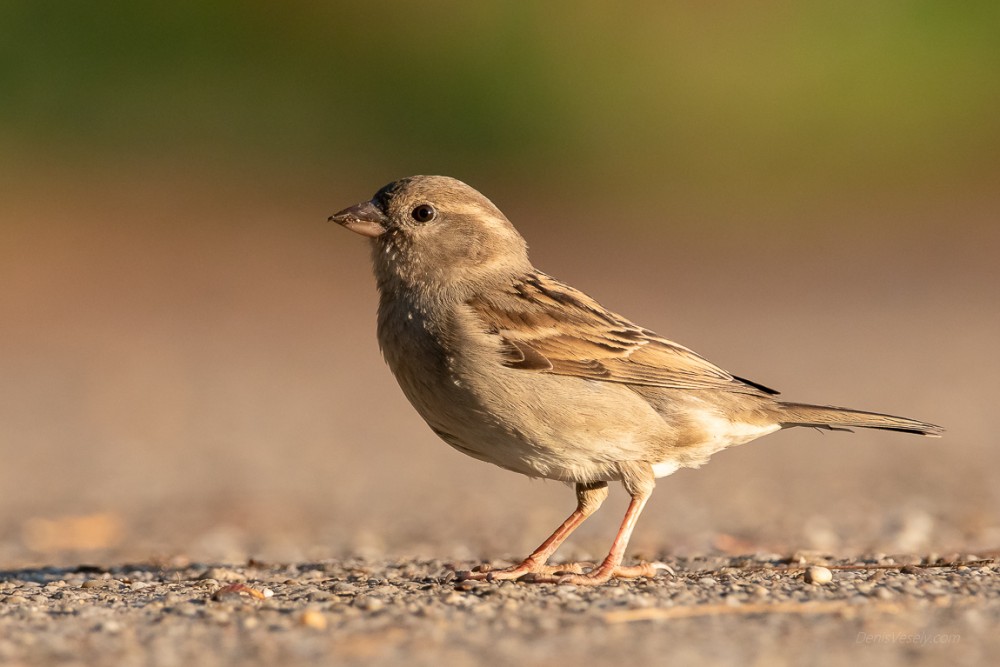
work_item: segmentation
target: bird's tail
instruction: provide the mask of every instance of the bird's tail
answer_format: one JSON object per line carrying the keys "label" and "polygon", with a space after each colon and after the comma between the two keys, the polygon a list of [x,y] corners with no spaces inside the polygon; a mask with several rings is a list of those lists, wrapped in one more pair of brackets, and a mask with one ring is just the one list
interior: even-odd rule
{"label": "bird's tail", "polygon": [[826,406],[781,402],[778,420],[782,427],[805,426],[834,430],[849,430],[853,428],[869,428],[896,431],[934,437],[940,437],[944,430],[942,427],[908,418],[831,406]]}

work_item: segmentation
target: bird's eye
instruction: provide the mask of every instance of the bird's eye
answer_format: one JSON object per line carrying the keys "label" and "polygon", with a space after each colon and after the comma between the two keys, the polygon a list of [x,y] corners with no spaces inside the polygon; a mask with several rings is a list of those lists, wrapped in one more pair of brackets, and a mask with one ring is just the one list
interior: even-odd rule
{"label": "bird's eye", "polygon": [[421,223],[425,223],[431,221],[437,215],[435,210],[430,204],[421,204],[412,210],[411,215],[414,220]]}

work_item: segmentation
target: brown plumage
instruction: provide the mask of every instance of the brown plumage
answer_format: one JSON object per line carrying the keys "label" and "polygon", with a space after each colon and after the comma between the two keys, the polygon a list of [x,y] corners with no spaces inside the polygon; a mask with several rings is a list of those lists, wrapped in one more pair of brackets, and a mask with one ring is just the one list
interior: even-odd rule
{"label": "brown plumage", "polygon": [[677,389],[718,389],[756,395],[769,395],[777,392],[735,377],[688,349],[634,324],[623,317],[607,310],[587,295],[540,272],[534,272],[512,283],[509,289],[494,293],[476,295],[469,303],[491,333],[498,336],[509,346],[504,357],[507,366],[609,382]]}
{"label": "brown plumage", "polygon": [[[627,542],[657,477],[705,463],[713,453],[789,426],[807,426],[837,430],[861,427],[939,436],[941,427],[907,418],[841,408],[779,401],[772,389],[731,374],[694,353],[610,311],[585,294],[533,268],[523,239],[492,202],[462,182],[440,176],[416,176],[389,184],[368,201],[340,212],[330,219],[372,240],[372,256],[379,292],[378,339],[384,355],[405,394],[436,434],[461,452],[523,474],[575,483],[579,505],[556,532],[519,565],[501,571],[466,573],[465,577],[507,579],[529,576],[537,580],[597,584],[614,577],[653,576],[660,566],[651,563],[625,568],[621,564]],[[607,559],[588,572],[579,563],[550,568],[545,562],[568,535],[601,505],[610,481],[620,481],[633,498]]]}

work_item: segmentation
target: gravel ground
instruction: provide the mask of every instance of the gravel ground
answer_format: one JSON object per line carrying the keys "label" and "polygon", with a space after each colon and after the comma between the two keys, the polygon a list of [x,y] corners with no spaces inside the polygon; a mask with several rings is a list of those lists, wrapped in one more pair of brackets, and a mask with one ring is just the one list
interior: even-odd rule
{"label": "gravel ground", "polygon": [[[1000,561],[975,555],[873,556],[847,561],[806,553],[788,557],[761,554],[751,557],[696,557],[666,560],[676,574],[597,587],[460,581],[454,573],[473,564],[436,561],[358,559],[284,565],[251,561],[245,565],[164,564],[28,569],[0,573],[0,663],[5,664],[149,664],[154,665],[291,664],[498,664],[613,663],[624,649],[636,664],[672,661],[711,663],[801,664],[875,662],[882,664],[991,664],[1000,651]],[[807,633],[809,642],[789,640]]]}

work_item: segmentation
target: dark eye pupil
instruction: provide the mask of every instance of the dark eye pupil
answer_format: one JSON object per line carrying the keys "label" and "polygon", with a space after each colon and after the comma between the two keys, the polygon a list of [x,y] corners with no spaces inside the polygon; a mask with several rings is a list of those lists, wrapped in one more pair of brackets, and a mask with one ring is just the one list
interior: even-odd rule
{"label": "dark eye pupil", "polygon": [[411,215],[417,222],[427,222],[434,218],[435,212],[433,208],[430,205],[425,204],[418,206],[413,210]]}

